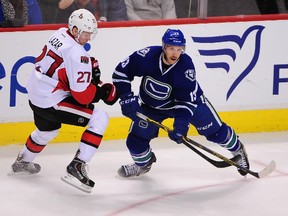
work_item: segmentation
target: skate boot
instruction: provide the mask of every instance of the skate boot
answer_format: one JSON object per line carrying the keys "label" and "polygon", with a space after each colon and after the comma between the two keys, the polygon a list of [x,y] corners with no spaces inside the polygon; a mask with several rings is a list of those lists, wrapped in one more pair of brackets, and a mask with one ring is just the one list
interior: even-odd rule
{"label": "skate boot", "polygon": [[66,176],[62,176],[61,179],[62,180],[72,186],[76,187],[76,188],[88,193],[91,193],[93,188],[95,184],[91,179],[89,179],[87,172],[88,166],[85,162],[75,157],[71,163],[67,166],[67,174]]}
{"label": "skate boot", "polygon": [[147,164],[143,166],[139,166],[134,163],[132,164],[122,165],[118,170],[118,175],[124,178],[128,178],[138,176],[147,173],[151,168],[153,163],[156,162],[156,157],[153,151],[150,159]]}
{"label": "skate boot", "polygon": [[[249,164],[248,156],[245,149],[244,145],[239,141],[240,146],[241,146],[239,150],[235,152],[233,152],[234,157],[235,156],[240,155],[241,157],[241,159],[237,162],[241,167],[245,167],[245,168],[249,169],[250,165]],[[242,176],[246,176],[247,174],[248,173],[238,168],[238,171]]]}
{"label": "skate boot", "polygon": [[41,171],[41,166],[39,164],[31,162],[23,161],[23,160],[22,156],[18,155],[16,160],[12,165],[12,171],[7,175],[26,175],[35,174]]}

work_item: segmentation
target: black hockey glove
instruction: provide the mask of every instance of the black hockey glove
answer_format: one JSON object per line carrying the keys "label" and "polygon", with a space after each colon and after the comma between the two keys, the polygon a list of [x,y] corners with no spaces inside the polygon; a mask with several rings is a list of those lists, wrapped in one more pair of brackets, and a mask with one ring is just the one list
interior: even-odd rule
{"label": "black hockey glove", "polygon": [[107,94],[106,90],[103,88],[97,85],[95,85],[96,87],[96,91],[94,97],[92,101],[92,103],[96,103],[100,101],[98,100],[105,98]]}
{"label": "black hockey glove", "polygon": [[119,99],[119,95],[116,91],[116,89],[114,85],[110,83],[106,83],[104,84],[100,87],[106,91],[106,95],[102,100],[108,105],[112,105]]}
{"label": "black hockey glove", "polygon": [[101,83],[100,77],[101,75],[101,70],[100,72],[99,66],[98,59],[97,61],[94,57],[90,57],[92,68],[92,79],[91,83],[95,84],[93,85],[99,85],[97,84]]}
{"label": "black hockey glove", "polygon": [[127,117],[134,121],[138,118],[136,114],[136,112],[140,110],[140,107],[138,101],[138,97],[136,96],[134,96],[133,92],[132,92],[127,95],[123,97],[120,98],[120,102],[122,114]]}
{"label": "black hockey glove", "polygon": [[174,125],[174,127],[173,131],[169,132],[168,134],[169,138],[179,144],[183,143],[182,135],[183,136],[187,136],[188,131],[189,127],[189,125],[185,126],[184,124],[176,124],[178,125]]}

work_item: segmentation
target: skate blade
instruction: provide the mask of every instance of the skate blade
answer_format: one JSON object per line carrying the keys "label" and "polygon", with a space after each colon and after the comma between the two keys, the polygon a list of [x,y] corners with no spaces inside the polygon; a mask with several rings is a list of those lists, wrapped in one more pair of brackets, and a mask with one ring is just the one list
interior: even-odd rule
{"label": "skate blade", "polygon": [[31,173],[26,171],[16,172],[15,172],[12,170],[6,175],[11,176],[32,176],[36,174],[38,173]]}
{"label": "skate blade", "polygon": [[67,175],[63,176],[61,176],[61,180],[70,185],[82,191],[87,193],[91,193],[93,188],[89,186],[84,184],[78,180],[78,179],[71,175],[67,173]]}

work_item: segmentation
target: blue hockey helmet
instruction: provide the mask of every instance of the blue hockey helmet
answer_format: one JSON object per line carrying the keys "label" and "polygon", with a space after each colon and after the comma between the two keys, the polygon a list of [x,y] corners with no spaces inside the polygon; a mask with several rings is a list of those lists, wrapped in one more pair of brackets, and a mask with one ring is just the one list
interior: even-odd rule
{"label": "blue hockey helmet", "polygon": [[167,29],[167,30],[164,34],[162,38],[162,42],[163,48],[164,50],[165,45],[168,44],[174,46],[184,46],[185,49],[186,41],[186,40],[183,33],[178,29]]}

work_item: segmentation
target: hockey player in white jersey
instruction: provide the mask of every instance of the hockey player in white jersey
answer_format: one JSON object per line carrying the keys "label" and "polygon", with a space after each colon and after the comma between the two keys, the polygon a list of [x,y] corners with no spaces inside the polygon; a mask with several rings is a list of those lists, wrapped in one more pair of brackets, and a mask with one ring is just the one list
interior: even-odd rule
{"label": "hockey player in white jersey", "polygon": [[82,135],[79,147],[73,160],[67,167],[67,174],[60,179],[86,192],[91,192],[95,183],[88,177],[87,170],[87,166],[100,144],[104,133],[108,124],[108,117],[107,113],[95,107],[93,103],[103,100],[107,105],[112,105],[117,101],[118,97],[113,84],[109,83],[103,84],[100,80],[100,70],[97,60],[90,56],[83,46],[86,43],[94,38],[97,32],[97,22],[93,14],[84,9],[80,9],[73,12],[69,18],[68,28],[61,28],[54,33],[43,48],[42,52],[36,59],[35,68],[31,74],[26,87],[28,92],[29,105],[33,111],[34,121],[36,128],[29,136],[23,149],[19,154],[15,162],[12,166],[12,174],[35,174],[39,172],[41,168],[39,164],[33,162],[35,158],[58,133],[62,123],[84,127],[88,126]]}

